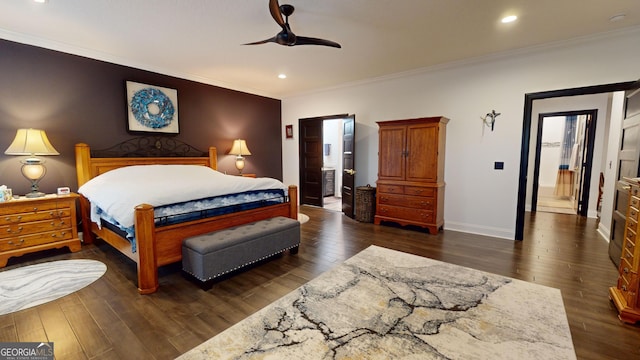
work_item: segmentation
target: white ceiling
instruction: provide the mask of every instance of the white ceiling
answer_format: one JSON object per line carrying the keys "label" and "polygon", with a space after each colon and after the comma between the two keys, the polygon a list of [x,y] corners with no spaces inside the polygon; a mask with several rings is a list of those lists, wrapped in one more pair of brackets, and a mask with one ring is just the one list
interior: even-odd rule
{"label": "white ceiling", "polygon": [[[280,4],[292,4],[297,8],[289,20],[293,32],[297,35],[328,39],[341,43],[342,49],[319,46],[283,46],[272,43],[250,46],[241,44],[271,38],[281,29],[270,16],[267,0],[50,0],[42,5],[30,0],[2,0],[0,7],[0,38],[30,44],[274,98],[283,98],[306,92],[424,68],[512,51],[518,49],[640,26],[640,0],[280,0]],[[499,20],[510,13],[520,17],[515,23],[503,24]],[[610,21],[611,16],[626,14],[621,21]],[[278,73],[286,73],[289,78],[282,80],[277,78]]]}

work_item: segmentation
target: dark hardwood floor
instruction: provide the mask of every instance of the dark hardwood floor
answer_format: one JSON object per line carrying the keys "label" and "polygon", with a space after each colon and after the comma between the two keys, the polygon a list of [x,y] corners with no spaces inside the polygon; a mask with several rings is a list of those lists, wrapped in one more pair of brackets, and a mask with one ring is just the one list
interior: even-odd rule
{"label": "dark hardwood floor", "polygon": [[597,235],[595,220],[560,214],[538,213],[527,218],[525,241],[519,242],[451,231],[430,235],[420,231],[357,222],[336,212],[303,205],[300,211],[310,216],[310,221],[302,225],[302,244],[298,255],[285,254],[215,282],[210,290],[205,291],[181,273],[179,265],[162,268],[160,280],[161,286],[157,293],[145,296],[138,295],[135,283],[135,265],[107,245],[100,243],[83,247],[78,253],[56,250],[11,259],[7,269],[37,262],[74,258],[88,258],[103,261],[108,267],[107,273],[93,284],[73,294],[52,302],[11,314],[0,316],[0,342],[31,341],[54,341],[56,359],[172,359],[222,331],[372,244],[398,250],[560,289],[562,294],[578,359],[625,359],[640,358],[640,326],[621,323],[607,293],[608,287],[616,283],[617,271],[607,254],[607,243]]}

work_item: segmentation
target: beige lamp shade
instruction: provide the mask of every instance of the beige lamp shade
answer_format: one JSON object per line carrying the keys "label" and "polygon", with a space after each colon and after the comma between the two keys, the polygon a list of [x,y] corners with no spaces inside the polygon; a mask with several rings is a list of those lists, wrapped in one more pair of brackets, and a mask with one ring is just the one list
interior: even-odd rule
{"label": "beige lamp shade", "polygon": [[238,140],[234,140],[232,147],[229,153],[233,155],[251,155],[251,153],[248,148],[246,144],[246,141],[242,139],[236,139]]}
{"label": "beige lamp shade", "polygon": [[10,155],[59,155],[59,153],[51,144],[44,130],[34,129],[18,129],[16,136],[10,146],[6,149],[5,154]]}

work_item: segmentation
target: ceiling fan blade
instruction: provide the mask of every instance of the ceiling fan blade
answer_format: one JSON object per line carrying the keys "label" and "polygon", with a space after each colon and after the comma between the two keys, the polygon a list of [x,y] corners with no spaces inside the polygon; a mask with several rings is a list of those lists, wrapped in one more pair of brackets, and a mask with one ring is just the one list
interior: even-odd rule
{"label": "ceiling fan blade", "polygon": [[273,18],[281,27],[285,28],[285,22],[282,16],[282,14],[280,10],[280,6],[278,2],[278,0],[270,0],[269,5],[270,12]]}
{"label": "ceiling fan blade", "polygon": [[245,45],[255,45],[268,43],[273,42],[277,42],[277,37],[274,37],[260,41],[248,43],[242,44]]}
{"label": "ceiling fan blade", "polygon": [[319,45],[333,47],[337,48],[341,48],[341,45],[335,42],[328,40],[316,38],[309,37],[297,36],[296,40],[295,45]]}

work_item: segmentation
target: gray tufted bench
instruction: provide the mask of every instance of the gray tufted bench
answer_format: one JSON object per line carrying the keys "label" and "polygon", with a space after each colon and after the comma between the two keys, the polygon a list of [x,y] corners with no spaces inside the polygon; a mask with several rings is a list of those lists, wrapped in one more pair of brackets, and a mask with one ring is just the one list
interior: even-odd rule
{"label": "gray tufted bench", "polygon": [[207,281],[282,252],[289,249],[292,254],[297,253],[300,242],[300,223],[296,220],[284,217],[276,217],[192,237],[185,239],[182,246],[182,262],[183,270],[202,281]]}

